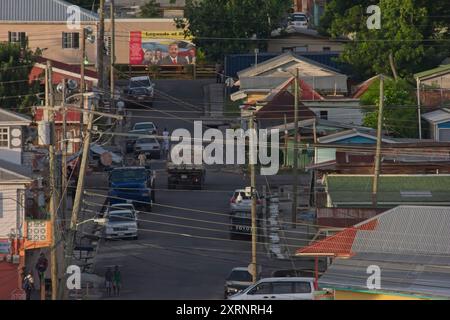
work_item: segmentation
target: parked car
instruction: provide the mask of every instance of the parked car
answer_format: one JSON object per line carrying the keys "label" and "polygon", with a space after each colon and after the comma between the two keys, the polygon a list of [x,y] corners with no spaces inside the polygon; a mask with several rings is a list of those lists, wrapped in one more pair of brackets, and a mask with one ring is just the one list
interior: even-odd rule
{"label": "parked car", "polygon": [[267,278],[259,280],[257,283],[238,293],[229,297],[230,300],[314,300],[315,287],[313,278],[305,277],[290,277],[284,278]]}
{"label": "parked car", "polygon": [[309,26],[309,22],[308,18],[306,14],[301,12],[294,12],[290,17],[289,26],[291,26],[297,29],[307,29]]}
{"label": "parked car", "polygon": [[160,144],[156,138],[154,137],[150,137],[148,138],[138,138],[135,143],[134,148],[135,155],[137,155],[141,153],[143,153],[148,157],[146,158],[150,157],[153,159],[160,159],[161,157],[161,148]]}
{"label": "parked car", "polygon": [[132,238],[136,240],[138,237],[138,226],[132,211],[130,210],[118,210],[109,212],[106,216],[106,222],[104,228],[104,234],[106,239],[128,238]]}
{"label": "parked car", "polygon": [[228,296],[233,295],[245,289],[253,284],[252,275],[248,271],[248,267],[237,267],[232,269],[232,270],[226,279],[224,287],[224,297],[226,300]]}
{"label": "parked car", "polygon": [[[231,199],[230,200],[230,211],[231,213],[239,211],[241,212],[244,211],[251,211],[252,200],[251,197],[250,193],[247,193],[246,190],[242,189],[238,189],[236,190],[235,190],[233,195]],[[260,213],[262,209],[262,201],[258,193],[256,191],[257,195],[257,212]]]}
{"label": "parked car", "polygon": [[132,104],[142,105],[149,106],[153,106],[154,94],[154,89],[155,85],[150,79],[150,77],[146,76],[140,77],[134,77],[130,78],[127,89],[126,88],[124,92],[128,101]]}

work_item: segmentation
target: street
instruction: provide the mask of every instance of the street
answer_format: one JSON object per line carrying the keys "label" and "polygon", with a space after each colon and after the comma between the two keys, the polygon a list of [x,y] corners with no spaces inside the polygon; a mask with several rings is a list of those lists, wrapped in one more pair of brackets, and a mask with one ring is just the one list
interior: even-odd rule
{"label": "street", "polygon": [[[251,243],[249,239],[229,240],[229,201],[234,190],[247,186],[250,182],[238,173],[226,173],[212,169],[207,171],[204,190],[168,190],[164,161],[152,160],[152,168],[157,171],[156,188],[156,201],[151,212],[140,214],[141,224],[139,228],[139,239],[135,241],[129,240],[108,241],[102,242],[97,258],[95,273],[102,276],[108,267],[120,266],[123,279],[123,287],[120,299],[223,299],[223,287],[225,279],[233,267],[247,267],[251,260]],[[170,132],[177,128],[185,128],[192,132],[192,121],[186,119],[192,119],[202,114],[191,107],[173,103],[170,99],[157,94],[153,108],[132,109],[132,124],[141,121],[154,121],[158,128],[168,128]],[[200,82],[195,86],[185,81],[165,81],[156,83],[156,88],[181,100],[193,102],[201,100]],[[258,261],[264,274],[268,275],[275,269],[292,267],[291,261],[280,261],[268,259],[264,246],[261,242],[258,246]],[[104,190],[107,186],[95,186]]]}

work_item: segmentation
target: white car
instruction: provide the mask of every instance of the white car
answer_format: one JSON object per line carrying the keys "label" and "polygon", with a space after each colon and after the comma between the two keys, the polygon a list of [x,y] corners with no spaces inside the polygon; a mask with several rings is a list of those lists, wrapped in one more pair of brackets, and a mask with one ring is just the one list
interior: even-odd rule
{"label": "white car", "polygon": [[229,300],[314,300],[315,293],[314,278],[298,277],[284,277],[282,278],[268,278],[262,279],[253,285],[242,291],[234,295],[228,297]]}
{"label": "white car", "polygon": [[106,222],[104,228],[104,234],[106,239],[130,238],[137,239],[138,237],[138,226],[132,211],[130,210],[119,210],[110,212],[105,216]]}
{"label": "white car", "polygon": [[308,18],[306,14],[301,12],[296,12],[291,15],[289,25],[297,29],[307,29],[309,25],[309,23]]}
{"label": "white car", "polygon": [[[233,195],[231,199],[230,200],[230,211],[231,213],[238,212],[242,212],[251,211],[252,200],[250,194],[245,191],[247,190],[242,189],[238,189],[236,190],[235,190]],[[257,213],[261,212],[262,207],[262,203],[259,195],[257,192]]]}
{"label": "white car", "polygon": [[144,153],[147,157],[151,157],[153,159],[160,159],[161,157],[161,148],[160,144],[156,138],[154,137],[149,137],[147,138],[138,138],[135,143],[134,148],[135,155],[137,155],[141,153]]}
{"label": "white car", "polygon": [[112,204],[109,208],[108,213],[116,211],[125,210],[129,210],[132,212],[135,219],[139,227],[139,220],[138,211],[137,211],[132,203],[127,203],[123,202],[125,203],[118,203]]}
{"label": "white car", "polygon": [[157,134],[157,126],[152,122],[139,122],[134,124],[132,129],[130,132],[136,133],[153,134]]}

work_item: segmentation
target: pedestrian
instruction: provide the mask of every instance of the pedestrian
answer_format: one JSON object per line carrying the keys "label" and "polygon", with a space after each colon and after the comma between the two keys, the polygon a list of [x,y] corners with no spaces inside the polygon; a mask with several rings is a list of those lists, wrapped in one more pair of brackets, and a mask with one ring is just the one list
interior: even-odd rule
{"label": "pedestrian", "polygon": [[121,285],[122,285],[121,273],[118,266],[115,266],[113,274],[113,283],[114,295],[119,296],[120,294]]}
{"label": "pedestrian", "polygon": [[31,300],[31,294],[34,289],[34,279],[30,270],[23,280],[22,288],[25,290],[26,296],[26,300]]}
{"label": "pedestrian", "polygon": [[140,153],[138,157],[139,165],[140,166],[145,166],[146,164],[147,157],[144,153]]}
{"label": "pedestrian", "polygon": [[222,74],[223,70],[222,66],[218,61],[215,65],[216,81],[216,83],[221,83],[222,81]]}
{"label": "pedestrian", "polygon": [[48,266],[48,261],[43,252],[42,253],[41,251],[40,256],[35,266],[36,269],[38,273],[40,284],[41,285],[45,278],[45,271],[47,270]]}
{"label": "pedestrian", "polygon": [[105,275],[105,283],[106,291],[108,296],[111,296],[112,292],[113,280],[113,273],[110,267],[108,267],[106,272]]}
{"label": "pedestrian", "polygon": [[166,157],[167,159],[169,148],[169,144],[170,136],[169,131],[165,127],[164,130],[162,134],[163,136],[163,147],[164,157]]}

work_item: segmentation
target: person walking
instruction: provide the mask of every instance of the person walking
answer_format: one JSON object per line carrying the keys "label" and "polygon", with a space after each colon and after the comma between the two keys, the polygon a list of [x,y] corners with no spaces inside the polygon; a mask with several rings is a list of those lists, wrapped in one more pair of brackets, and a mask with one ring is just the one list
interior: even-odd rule
{"label": "person walking", "polygon": [[26,300],[31,300],[31,294],[34,289],[34,279],[30,270],[23,280],[23,284],[22,285],[24,291],[25,289],[26,296]]}
{"label": "person walking", "polygon": [[42,284],[45,280],[45,271],[47,270],[48,266],[48,261],[44,253],[42,253],[41,251],[40,256],[35,266],[36,269],[38,273],[40,284],[42,287]]}
{"label": "person walking", "polygon": [[169,139],[170,141],[169,131],[165,127],[164,130],[162,134],[163,136],[163,155],[167,160],[169,149]]}
{"label": "person walking", "polygon": [[113,283],[114,295],[119,296],[120,294],[121,285],[122,285],[121,273],[118,266],[115,266],[113,274]]}
{"label": "person walking", "polygon": [[105,283],[106,291],[109,298],[112,294],[113,280],[113,273],[110,267],[108,267],[106,272],[105,275]]}
{"label": "person walking", "polygon": [[140,153],[138,157],[139,165],[140,166],[144,166],[146,165],[147,157],[144,153]]}

